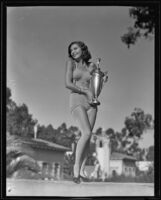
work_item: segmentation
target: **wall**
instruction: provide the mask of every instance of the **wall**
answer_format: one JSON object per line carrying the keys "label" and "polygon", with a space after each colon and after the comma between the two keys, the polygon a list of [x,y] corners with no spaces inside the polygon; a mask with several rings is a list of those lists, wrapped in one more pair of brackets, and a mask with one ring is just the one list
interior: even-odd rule
{"label": "wall", "polygon": [[35,155],[34,159],[38,161],[39,166],[41,167],[41,172],[45,180],[47,177],[49,180],[49,177],[55,179],[61,179],[63,178],[63,174],[64,156],[65,152],[61,151],[55,151],[51,150],[43,149],[34,148],[35,154]]}
{"label": "wall", "polygon": [[35,159],[37,160],[41,160],[45,162],[57,162],[61,164],[65,163],[64,162],[64,154],[66,153],[62,152],[56,151],[44,149],[40,149],[34,148],[35,154]]}
{"label": "wall", "polygon": [[117,174],[117,175],[121,175],[122,173],[122,168],[123,164],[122,166],[122,160],[110,160],[110,173],[112,176],[112,171],[115,170]]}
{"label": "wall", "polygon": [[134,177],[136,174],[136,170],[135,161],[131,161],[125,160],[123,162],[123,174],[126,176],[130,176]]}

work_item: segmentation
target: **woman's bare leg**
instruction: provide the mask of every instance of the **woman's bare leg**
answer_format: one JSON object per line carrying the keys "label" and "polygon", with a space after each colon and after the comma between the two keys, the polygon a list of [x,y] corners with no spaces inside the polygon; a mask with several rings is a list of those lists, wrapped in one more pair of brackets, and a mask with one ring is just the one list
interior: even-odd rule
{"label": "woman's bare leg", "polygon": [[74,172],[74,176],[77,177],[79,176],[80,170],[81,161],[83,152],[84,152],[84,147],[85,149],[86,144],[90,138],[91,136],[91,127],[87,112],[84,107],[80,106],[79,106],[73,110],[73,114],[72,112],[74,118],[78,123],[79,128],[81,132],[81,136],[77,144],[75,156]]}
{"label": "woman's bare leg", "polygon": [[[84,170],[85,166],[88,156],[88,155],[90,151],[90,137],[89,140],[88,140],[84,149],[82,157],[82,161],[80,171],[80,173],[83,177],[84,173]],[[88,110],[87,115],[88,113],[88,118],[90,123],[91,129],[91,133],[92,131],[93,130],[96,119],[97,113],[97,106],[96,108],[92,108]]]}

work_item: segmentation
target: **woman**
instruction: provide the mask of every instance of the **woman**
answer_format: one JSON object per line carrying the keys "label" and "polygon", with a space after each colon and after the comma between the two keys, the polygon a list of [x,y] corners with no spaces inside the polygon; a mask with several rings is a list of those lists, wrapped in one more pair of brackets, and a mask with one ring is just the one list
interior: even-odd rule
{"label": "woman", "polygon": [[68,48],[68,53],[69,59],[66,64],[66,79],[65,77],[66,88],[71,89],[70,100],[70,108],[73,118],[77,121],[79,128],[81,132],[81,136],[77,144],[75,155],[75,163],[73,169],[73,175],[74,173],[73,181],[76,183],[80,183],[80,178],[85,179],[84,169],[85,163],[87,159],[89,151],[90,140],[95,122],[97,113],[97,106],[90,104],[93,98],[93,96],[90,85],[91,75],[96,66],[95,64],[88,61],[92,58],[87,46],[83,42],[79,41],[75,41],[70,44]]}

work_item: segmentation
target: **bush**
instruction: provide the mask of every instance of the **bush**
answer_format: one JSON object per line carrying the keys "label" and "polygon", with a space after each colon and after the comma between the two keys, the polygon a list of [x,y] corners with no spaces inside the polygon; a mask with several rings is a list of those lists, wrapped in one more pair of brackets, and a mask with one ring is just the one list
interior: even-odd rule
{"label": "bush", "polygon": [[[121,175],[118,175],[111,177],[105,179],[105,182],[130,182],[145,183],[154,183],[154,175],[152,174],[148,175],[150,174],[145,173],[140,175],[133,177]],[[91,179],[91,181],[98,182],[102,182],[102,179],[98,178],[100,179]]]}
{"label": "bush", "polygon": [[73,175],[73,171],[74,159],[74,155],[73,154],[71,155],[65,155],[64,159],[65,163],[64,161],[63,171],[63,175],[64,179],[68,179],[67,180],[71,179],[72,175]]}
{"label": "bush", "polygon": [[15,172],[14,173],[12,177],[12,178],[19,179],[35,179],[36,180],[41,179],[41,175],[40,174],[27,169],[20,169]]}

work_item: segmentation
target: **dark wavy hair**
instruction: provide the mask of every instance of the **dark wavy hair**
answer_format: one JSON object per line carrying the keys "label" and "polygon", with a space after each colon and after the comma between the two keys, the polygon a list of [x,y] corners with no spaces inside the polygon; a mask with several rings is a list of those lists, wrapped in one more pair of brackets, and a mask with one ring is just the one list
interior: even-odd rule
{"label": "dark wavy hair", "polygon": [[82,52],[82,58],[87,64],[88,62],[92,57],[91,58],[91,54],[88,49],[87,45],[85,45],[85,43],[81,41],[74,41],[69,45],[68,50],[68,54],[69,58],[70,58],[74,59],[73,58],[71,54],[71,46],[74,44],[76,44],[81,48]]}

